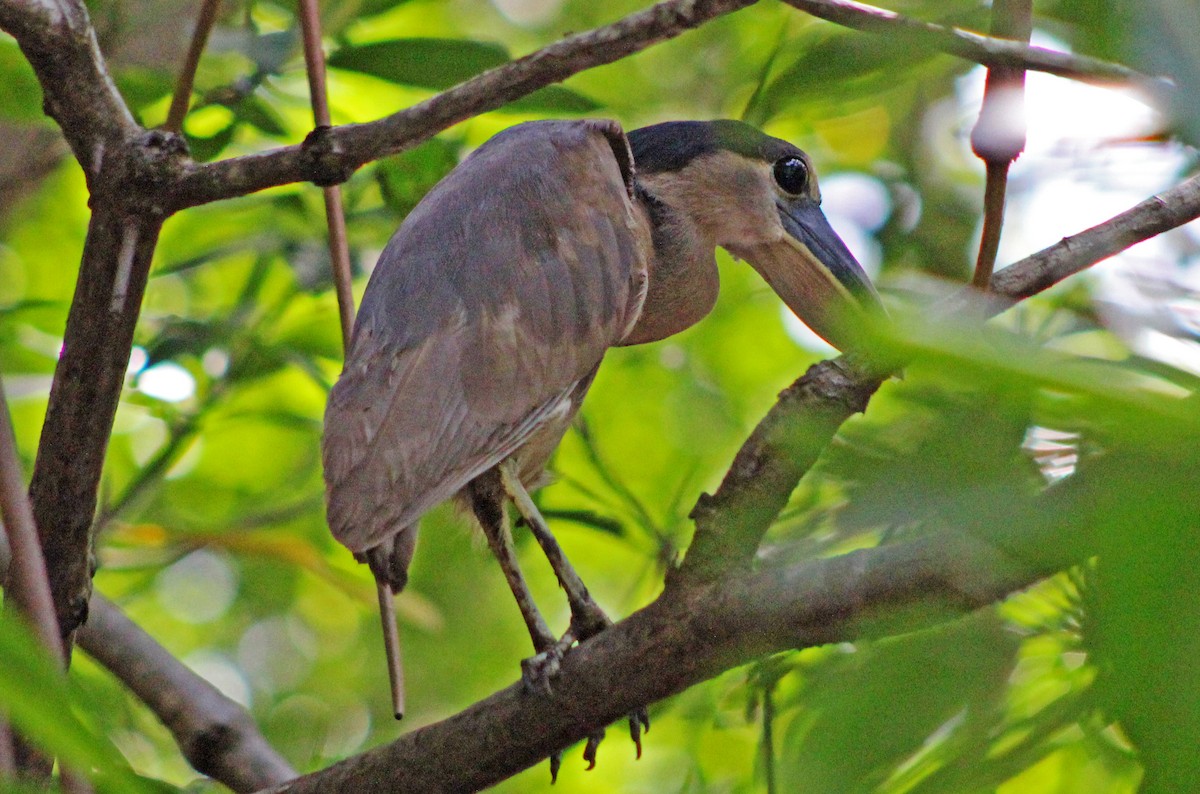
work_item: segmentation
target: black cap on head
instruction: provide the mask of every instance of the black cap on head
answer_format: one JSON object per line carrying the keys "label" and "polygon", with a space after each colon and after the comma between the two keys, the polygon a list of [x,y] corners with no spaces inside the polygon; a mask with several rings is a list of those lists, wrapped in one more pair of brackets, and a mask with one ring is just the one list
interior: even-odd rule
{"label": "black cap on head", "polygon": [[722,150],[731,151],[749,158],[772,162],[784,157],[801,155],[800,149],[787,142],[767,135],[747,123],[733,120],[709,121],[673,121],[641,128],[627,133],[637,170],[648,174],[678,171],[700,156]]}

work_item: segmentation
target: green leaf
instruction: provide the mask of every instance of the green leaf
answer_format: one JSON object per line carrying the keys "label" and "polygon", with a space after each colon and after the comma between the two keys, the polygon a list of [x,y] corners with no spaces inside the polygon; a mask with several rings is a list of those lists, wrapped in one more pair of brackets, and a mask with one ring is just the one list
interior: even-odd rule
{"label": "green leaf", "polygon": [[841,99],[856,81],[868,81],[880,91],[894,88],[898,77],[911,72],[913,67],[932,58],[937,54],[917,45],[908,37],[894,33],[885,37],[867,36],[857,33],[840,33],[828,36],[805,47],[802,55],[780,73],[758,96],[755,117],[769,118],[774,110],[786,105],[826,96],[835,85]]}
{"label": "green leaf", "polygon": [[206,137],[187,136],[190,151],[194,159],[202,162],[211,160],[218,156],[232,140],[238,125],[232,122],[212,136]]}
{"label": "green leaf", "polygon": [[329,66],[370,75],[393,82],[416,87],[440,90],[453,86],[482,72],[508,62],[509,56],[505,48],[498,44],[456,39],[417,38],[413,39],[398,39],[340,48],[329,60]]}
{"label": "green leaf", "polygon": [[503,106],[502,110],[535,111],[545,111],[563,113],[589,113],[601,108],[602,104],[583,94],[562,86],[548,86]]}
{"label": "green leaf", "polygon": [[256,96],[250,95],[231,107],[238,119],[252,126],[265,134],[278,137],[287,135],[287,131],[273,108]]}

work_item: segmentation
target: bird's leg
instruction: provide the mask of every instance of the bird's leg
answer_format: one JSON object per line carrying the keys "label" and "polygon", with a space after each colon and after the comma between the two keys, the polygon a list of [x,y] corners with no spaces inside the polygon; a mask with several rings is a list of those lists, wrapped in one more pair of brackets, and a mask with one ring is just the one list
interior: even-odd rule
{"label": "bird's leg", "polygon": [[[557,644],[559,657],[576,641],[582,642],[610,626],[612,622],[591,596],[587,588],[567,558],[520,480],[519,466],[514,459],[510,458],[497,466],[504,490],[515,506],[544,552],[567,596],[572,615],[571,626]],[[629,714],[630,735],[637,748],[637,756],[642,756],[641,733],[649,728],[648,712],[643,708]],[[588,737],[584,755],[591,769],[595,764],[596,748],[605,734],[603,727]],[[560,659],[555,659],[555,668]]]}
{"label": "bird's leg", "polygon": [[[498,561],[527,626],[536,654],[534,660],[546,654],[554,655],[554,649],[559,643],[540,613],[524,579],[516,557],[509,528],[504,514],[503,503],[504,497],[499,478],[492,469],[479,476],[469,484],[468,489],[472,509],[480,523],[492,551]],[[557,670],[557,665],[552,662],[542,665],[532,664],[532,659],[522,662],[524,681],[528,687],[549,690],[549,679]]]}
{"label": "bird's leg", "polygon": [[[472,509],[480,523],[490,547],[502,570],[529,630],[536,655],[522,661],[522,680],[529,691],[542,690],[550,695],[550,680],[556,672],[566,647],[552,633],[538,609],[521,572],[514,550],[510,531],[504,513],[504,494],[499,477],[494,469],[478,477],[470,483],[467,490]],[[553,784],[561,766],[562,752],[552,753],[549,759]]]}
{"label": "bird's leg", "polygon": [[563,552],[519,478],[519,467],[511,457],[498,466],[505,493],[512,501],[542,549],[555,573],[560,585],[566,593],[572,615],[571,625],[569,631],[575,641],[583,641],[600,632],[612,622],[592,598],[587,588]]}

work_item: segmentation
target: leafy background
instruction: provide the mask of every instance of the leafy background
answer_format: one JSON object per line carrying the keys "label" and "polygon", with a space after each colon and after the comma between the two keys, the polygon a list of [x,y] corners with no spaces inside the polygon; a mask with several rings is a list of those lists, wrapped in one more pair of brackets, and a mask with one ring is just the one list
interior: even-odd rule
{"label": "leafy background", "polygon": [[[643,760],[614,729],[591,773],[571,753],[558,786],[569,791],[1122,792],[1194,770],[1196,719],[1197,556],[1196,267],[1200,236],[1193,223],[1144,255],[1105,265],[1127,280],[1078,279],[1012,312],[984,334],[967,326],[925,327],[918,307],[967,277],[979,223],[983,177],[967,146],[979,69],[903,40],[856,34],[764,2],[619,63],[596,69],[453,128],[413,150],[365,167],[344,187],[358,295],[378,253],[407,211],[472,148],[505,126],[533,118],[602,114],[630,127],[675,118],[742,117],[809,150],[825,179],[827,208],[870,264],[902,330],[894,341],[917,358],[840,436],[774,528],[763,561],[822,555],[948,528],[976,534],[1036,521],[1088,534],[1107,552],[1100,560],[941,628],[764,659],[656,706]],[[402,725],[390,720],[372,583],[324,527],[319,450],[322,410],[342,355],[318,190],[292,185],[173,217],[164,229],[102,483],[97,587],[184,661],[248,707],[270,740],[300,771],[319,767],[451,713],[515,680],[529,641],[500,574],[462,516],[445,506],[426,517],[409,590],[400,598],[411,711]],[[689,536],[688,512],[701,490],[714,488],[738,445],[787,383],[827,352],[785,320],[773,293],[744,266],[720,254],[722,299],[706,322],[664,343],[613,351],[552,466],[559,479],[537,497],[598,600],[617,617],[648,603]],[[0,359],[25,466],[31,467],[88,217],[83,178],[41,115],[39,88],[11,39],[0,37],[0,133],[13,143],[0,163]],[[551,41],[642,7],[626,0],[358,0],[324,7],[334,123],[370,120]],[[229,1],[201,65],[186,134],[197,159],[224,157],[300,140],[311,125],[296,21],[290,4]],[[1073,50],[1172,73],[1185,89],[1200,75],[1196,45],[1171,34],[1188,11],[1168,2],[1119,6],[1094,0],[1039,2],[1035,28]],[[1075,201],[1110,190],[1113,170],[1157,173],[1114,211],[1173,181],[1195,165],[1196,117],[1183,107],[1171,125],[1081,145],[1067,140],[1014,175],[1015,208],[1064,167],[1076,175]],[[191,22],[175,3],[97,0],[89,5],[119,86],[144,125],[161,123]],[[106,735],[140,776],[205,791],[151,714],[80,653],[71,671],[80,723],[59,743]],[[552,626],[565,627],[568,610],[535,546],[519,531],[521,557]],[[928,0],[890,5],[918,18],[987,29],[986,5]],[[17,639],[0,680],[39,675]],[[543,766],[499,786],[498,791],[541,791],[550,783]],[[1068,201],[1040,222],[1059,236],[1080,230]],[[39,721],[39,705],[6,684],[13,719]],[[1024,255],[1018,217],[1002,262]],[[880,616],[879,634],[902,631],[905,615]],[[1076,489],[1072,499],[1046,503],[1047,484]],[[1178,344],[1170,356],[1144,338],[1150,330]]]}

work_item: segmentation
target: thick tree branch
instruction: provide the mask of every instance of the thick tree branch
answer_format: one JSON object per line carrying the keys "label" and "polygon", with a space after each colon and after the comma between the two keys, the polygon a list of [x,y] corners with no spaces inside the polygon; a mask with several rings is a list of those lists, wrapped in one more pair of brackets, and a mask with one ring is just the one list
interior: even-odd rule
{"label": "thick tree branch", "polygon": [[990,67],[1007,67],[1043,72],[1086,82],[1132,84],[1157,95],[1172,91],[1172,86],[1160,78],[1150,77],[1125,66],[1089,57],[1064,53],[990,37],[962,29],[943,26],[906,17],[891,11],[850,0],[781,0],[789,5],[816,17],[853,29],[885,35],[907,37],[913,45],[947,53]]}
{"label": "thick tree branch", "polygon": [[57,365],[30,488],[31,497],[47,563],[60,628],[68,649],[75,629],[85,621],[91,590],[91,533],[98,488],[108,440],[122,387],[150,264],[161,222],[129,215],[100,197],[94,204],[75,293],[67,323],[64,346]]}
{"label": "thick tree branch", "polygon": [[762,538],[787,502],[800,479],[809,470],[847,418],[866,409],[868,401],[888,374],[874,373],[845,357],[814,364],[802,377],[786,389],[740,449],[717,492],[711,496],[703,494],[690,514],[696,526],[692,543],[681,566],[668,574],[668,587],[708,582],[749,567]]}
{"label": "thick tree branch", "polygon": [[393,742],[272,790],[275,794],[337,791],[374,792],[456,792],[480,790],[535,764],[549,754],[583,738],[593,727],[613,722],[637,708],[677,693],[726,670],[768,653],[877,636],[896,631],[895,614],[904,612],[903,631],[945,621],[996,600],[1087,557],[1090,552],[1067,533],[1038,528],[990,541],[962,535],[944,534],[732,578],[700,587],[675,590],[567,654],[551,696],[531,694],[518,683],[442,722],[424,727]]}

